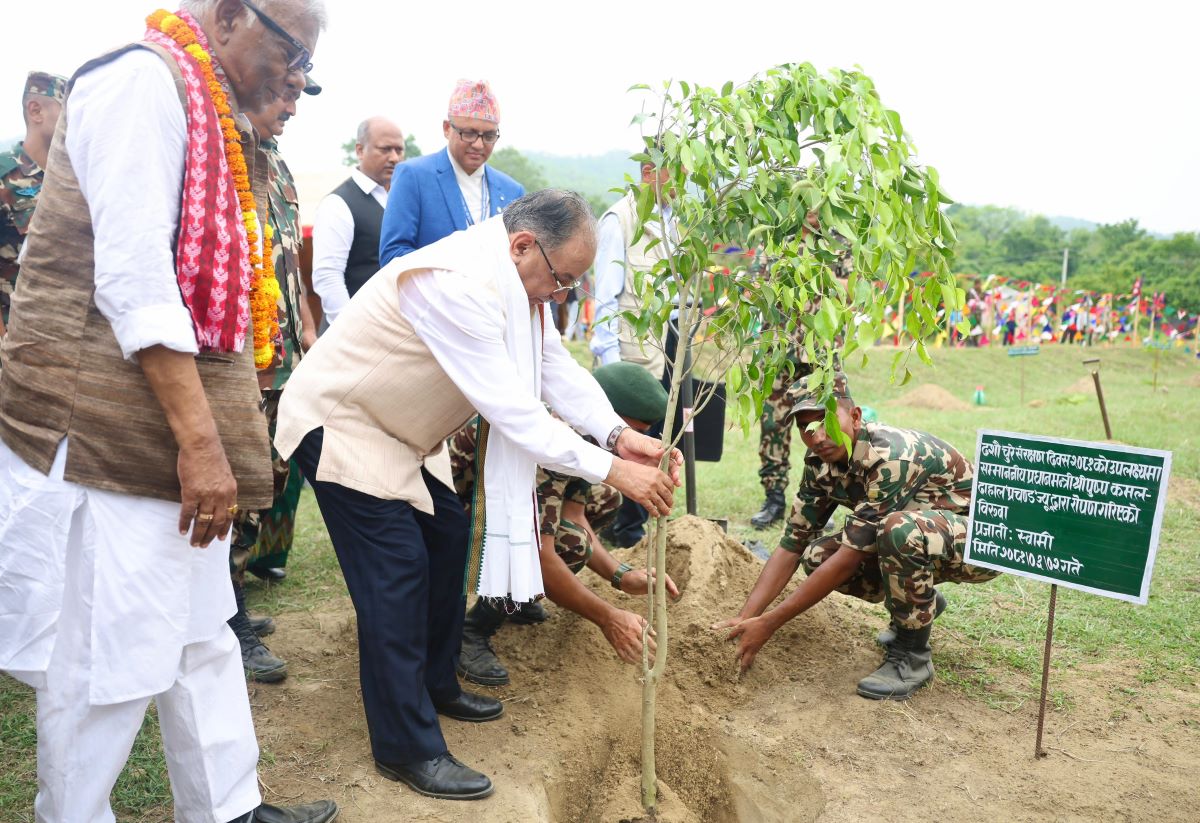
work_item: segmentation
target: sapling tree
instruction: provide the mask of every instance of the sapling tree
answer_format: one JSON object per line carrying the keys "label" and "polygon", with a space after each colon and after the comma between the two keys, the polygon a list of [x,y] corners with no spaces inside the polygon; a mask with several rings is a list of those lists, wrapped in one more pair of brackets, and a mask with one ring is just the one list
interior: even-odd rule
{"label": "sapling tree", "polygon": [[[949,202],[934,168],[920,164],[898,113],[883,106],[870,78],[858,71],[832,70],[822,75],[807,63],[776,66],[741,84],[726,83],[720,90],[671,80],[657,89],[635,86],[648,100],[634,121],[642,123],[645,149],[632,158],[666,172],[665,183],[630,183],[636,193],[640,239],[647,223],[660,222],[649,244],[668,243],[661,261],[633,278],[639,309],[619,313],[646,346],[661,346],[669,323],[677,322],[679,346],[665,354],[672,367],[663,443],[673,447],[683,435],[672,426],[679,402],[686,345],[695,339],[696,359],[708,375],[723,376],[728,406],[737,422],[749,432],[780,369],[789,369],[788,343],[801,330],[812,376],[826,400],[825,425],[831,436],[849,442],[838,427],[831,385],[838,362],[867,355],[882,332],[885,306],[908,296],[906,327],[913,342],[893,355],[892,379],[908,380],[910,354],[931,362],[923,341],[937,329],[939,305],[949,314],[965,301],[949,270],[955,231],[941,207]],[[643,654],[642,803],[652,815],[657,803],[654,738],[655,690],[667,664],[666,516],[652,522],[647,552],[653,581],[647,604],[648,629],[656,634],[657,654]],[[699,387],[691,413],[698,413],[712,398],[716,380]],[[853,271],[845,281],[834,276],[835,265],[844,254],[852,256]],[[675,231],[655,203],[670,202]],[[919,265],[932,275],[919,281],[912,276]]]}

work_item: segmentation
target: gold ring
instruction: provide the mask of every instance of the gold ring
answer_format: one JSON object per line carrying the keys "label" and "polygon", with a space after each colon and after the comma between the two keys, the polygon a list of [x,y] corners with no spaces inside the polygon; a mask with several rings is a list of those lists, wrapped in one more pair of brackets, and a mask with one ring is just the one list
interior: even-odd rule
{"label": "gold ring", "polygon": [[233,516],[237,515],[240,509],[239,510],[239,505],[235,504],[228,508],[229,515]]}
{"label": "gold ring", "polygon": [[210,514],[197,514],[196,517],[197,521],[208,522],[214,520],[214,515]]}

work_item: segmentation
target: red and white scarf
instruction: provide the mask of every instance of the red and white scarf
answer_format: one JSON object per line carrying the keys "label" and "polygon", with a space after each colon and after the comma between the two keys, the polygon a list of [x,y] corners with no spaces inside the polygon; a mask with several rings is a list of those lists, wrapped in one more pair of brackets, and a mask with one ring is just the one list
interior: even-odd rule
{"label": "red and white scarf", "polygon": [[[167,50],[177,62],[186,87],[187,147],[179,236],[176,253],[176,271],[182,297],[193,319],[197,341],[201,351],[241,352],[250,324],[249,296],[251,285],[251,264],[247,234],[224,146],[224,139],[214,103],[195,58],[172,38],[155,29],[147,29],[145,40]],[[205,34],[196,20],[185,10],[174,12],[191,27],[204,51],[212,55]],[[224,84],[224,73],[212,56],[214,71]],[[226,96],[233,98],[227,87]]]}

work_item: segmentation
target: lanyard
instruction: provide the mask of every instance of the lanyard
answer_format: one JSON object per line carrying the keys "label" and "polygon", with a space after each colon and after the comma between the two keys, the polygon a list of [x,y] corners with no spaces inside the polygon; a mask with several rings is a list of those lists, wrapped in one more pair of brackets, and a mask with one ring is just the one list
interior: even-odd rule
{"label": "lanyard", "polygon": [[[486,220],[490,211],[490,189],[485,167],[483,179],[481,186],[480,222]],[[468,227],[474,225],[476,221],[471,213],[461,186],[459,186],[460,197],[465,215]]]}

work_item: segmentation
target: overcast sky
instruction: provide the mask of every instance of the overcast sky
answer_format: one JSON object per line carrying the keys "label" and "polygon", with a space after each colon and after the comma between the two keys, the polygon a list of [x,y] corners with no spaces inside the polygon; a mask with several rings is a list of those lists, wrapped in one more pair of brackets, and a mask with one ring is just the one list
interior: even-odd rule
{"label": "overcast sky", "polygon": [[[498,2],[401,3],[394,0],[326,0],[332,22],[316,48],[314,76],[325,88],[319,98],[305,98],[280,145],[294,172],[311,174],[338,167],[341,143],[352,136],[358,120],[376,113],[390,115],[428,151],[443,145],[440,126],[449,93],[460,76],[490,79],[502,106],[502,145],[565,154],[589,154],[637,145],[628,123],[637,106],[628,86],[672,77],[717,86],[781,62],[808,60],[821,69],[859,65],[874,79],[885,105],[900,112],[924,162],[936,166],[949,193],[961,202],[1013,206],[1026,211],[1112,222],[1132,217],[1154,232],[1200,231],[1200,45],[1195,41],[1200,14],[1191,2],[1136,2],[940,2],[929,0],[804,3],[611,0],[602,3]],[[6,36],[0,68],[0,90],[10,90],[10,103],[0,105],[0,136],[21,134],[19,95],[25,70],[34,68],[68,74],[89,57],[140,36],[153,0],[38,0],[20,35]]]}

